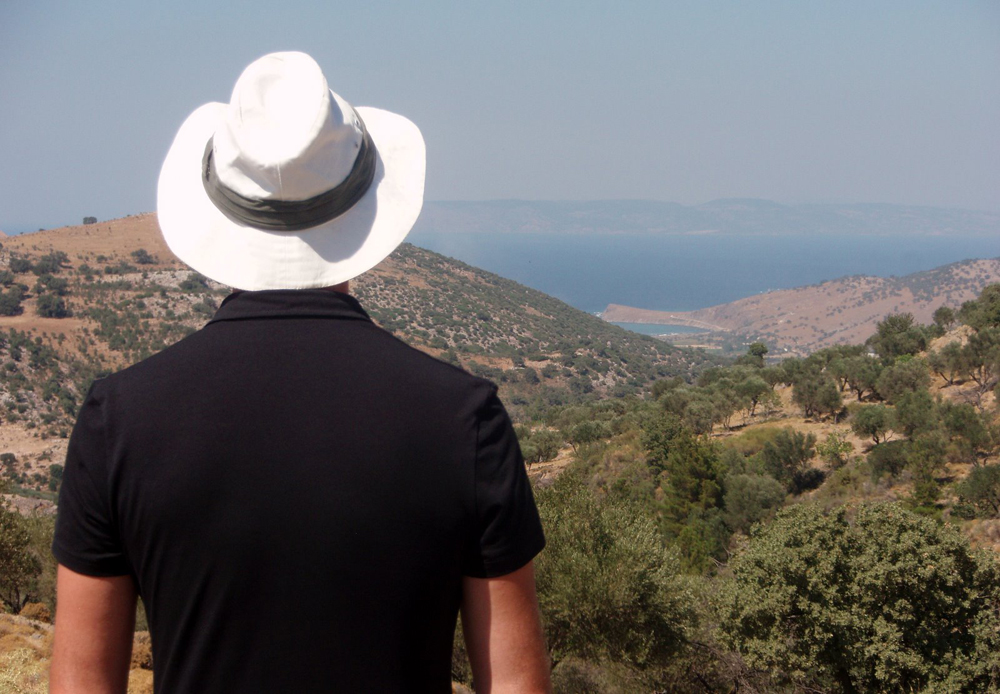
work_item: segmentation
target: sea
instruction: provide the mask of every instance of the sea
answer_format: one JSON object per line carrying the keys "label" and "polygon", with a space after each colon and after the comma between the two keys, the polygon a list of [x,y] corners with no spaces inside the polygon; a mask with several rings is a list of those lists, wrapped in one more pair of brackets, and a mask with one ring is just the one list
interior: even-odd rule
{"label": "sea", "polygon": [[[967,259],[1000,257],[1000,237],[951,235],[931,236],[823,236],[797,235],[771,236],[720,234],[690,235],[513,233],[462,233],[418,232],[407,239],[414,244],[509,278],[558,298],[579,309],[599,315],[609,303],[666,311],[686,311],[717,305],[767,291],[808,285],[852,275],[900,276]],[[622,325],[647,334],[691,331],[689,327],[642,324]]]}

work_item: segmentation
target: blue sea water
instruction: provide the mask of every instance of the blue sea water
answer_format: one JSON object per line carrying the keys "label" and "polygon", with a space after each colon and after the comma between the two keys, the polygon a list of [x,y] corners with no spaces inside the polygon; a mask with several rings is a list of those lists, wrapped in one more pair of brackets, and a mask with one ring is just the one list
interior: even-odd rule
{"label": "blue sea water", "polygon": [[577,308],[596,314],[611,303],[650,309],[684,311],[720,304],[765,291],[807,285],[850,275],[901,276],[965,259],[1000,257],[1000,237],[942,236],[798,236],[702,235],[481,233],[474,234],[422,232],[411,235],[410,242],[514,280],[554,296]]}

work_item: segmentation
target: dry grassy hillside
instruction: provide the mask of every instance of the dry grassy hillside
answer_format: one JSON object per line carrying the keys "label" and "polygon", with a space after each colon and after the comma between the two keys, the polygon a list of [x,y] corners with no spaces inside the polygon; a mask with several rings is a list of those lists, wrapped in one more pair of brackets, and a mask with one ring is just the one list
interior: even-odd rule
{"label": "dry grassy hillside", "polygon": [[890,313],[909,312],[920,322],[929,323],[934,310],[942,305],[957,308],[964,302],[975,298],[985,285],[1000,281],[1000,258],[965,261],[899,278],[854,276],[799,288],[769,292],[725,304],[688,312],[670,312],[641,309],[613,304],[608,306],[603,315],[607,321],[691,325],[714,331],[715,335],[700,335],[693,339],[703,343],[723,340],[727,333],[766,341],[778,350],[801,356],[835,344],[859,344],[873,333],[877,323]]}

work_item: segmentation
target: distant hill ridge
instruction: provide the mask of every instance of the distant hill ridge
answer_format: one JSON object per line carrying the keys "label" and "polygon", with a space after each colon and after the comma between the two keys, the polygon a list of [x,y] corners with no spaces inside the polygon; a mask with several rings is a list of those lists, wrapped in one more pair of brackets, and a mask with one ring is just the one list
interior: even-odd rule
{"label": "distant hill ridge", "polygon": [[687,206],[669,202],[641,200],[577,201],[541,201],[515,200],[427,202],[415,228],[415,233],[620,233],[687,234],[719,233],[775,235],[796,234],[849,234],[882,235],[904,234],[990,236],[1000,234],[1000,212],[883,204],[811,204],[789,205],[758,199],[721,199],[698,205]]}
{"label": "distant hill ridge", "polygon": [[930,323],[934,310],[943,305],[957,309],[963,302],[974,299],[987,284],[1000,282],[1000,258],[963,261],[900,277],[853,276],[793,289],[773,291],[694,311],[680,312],[660,311],[610,304],[602,315],[605,321],[689,325],[763,339],[780,348],[803,355],[834,344],[858,344],[873,334],[877,323],[890,313],[909,312],[920,322]]}

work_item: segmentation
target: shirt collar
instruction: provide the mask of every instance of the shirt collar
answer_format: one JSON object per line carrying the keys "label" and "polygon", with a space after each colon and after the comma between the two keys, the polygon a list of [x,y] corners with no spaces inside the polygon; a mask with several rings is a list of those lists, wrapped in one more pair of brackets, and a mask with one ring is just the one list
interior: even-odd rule
{"label": "shirt collar", "polygon": [[221,321],[276,318],[307,317],[348,319],[372,321],[355,297],[340,292],[322,289],[295,290],[236,291],[228,296],[222,303],[209,324]]}

